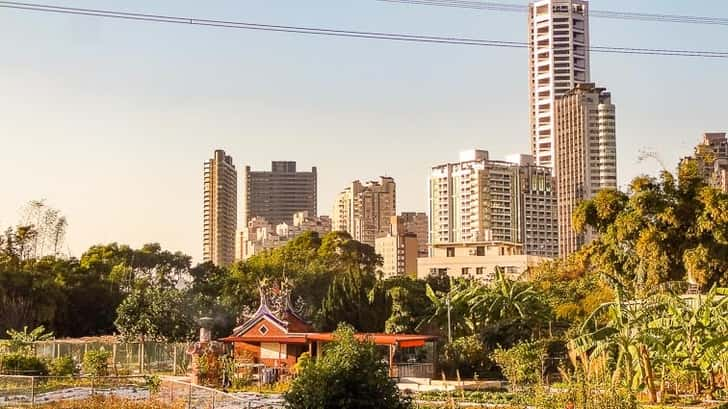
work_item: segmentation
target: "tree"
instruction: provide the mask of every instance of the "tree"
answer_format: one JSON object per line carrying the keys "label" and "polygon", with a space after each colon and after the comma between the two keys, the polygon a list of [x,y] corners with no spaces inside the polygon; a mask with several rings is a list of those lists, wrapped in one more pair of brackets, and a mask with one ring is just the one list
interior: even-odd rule
{"label": "tree", "polygon": [[633,179],[628,194],[610,190],[602,190],[592,199],[581,204],[574,215],[574,224],[577,229],[584,230],[589,228],[599,233],[599,237],[584,248],[582,254],[589,263],[589,268],[618,280],[623,285],[645,293],[659,284],[672,281],[691,281],[709,289],[713,284],[728,285],[728,203],[728,194],[707,185],[702,176],[700,166],[696,161],[686,160],[681,163],[676,176],[666,171],[657,178],[643,176]]}
{"label": "tree", "polygon": [[290,389],[284,396],[289,409],[403,409],[412,408],[409,400],[401,396],[395,382],[389,378],[387,365],[383,361],[374,344],[366,340],[361,341],[355,338],[353,326],[341,325],[334,334],[334,342],[326,348],[322,357],[314,361],[309,359],[302,363],[299,374],[292,384]]}
{"label": "tree", "polygon": [[516,345],[509,349],[496,349],[491,356],[501,369],[503,374],[510,383],[513,388],[536,384],[541,382],[543,374],[544,362],[548,355],[545,345],[541,342],[524,342]]}
{"label": "tree", "polygon": [[186,341],[193,338],[196,325],[191,312],[181,292],[174,288],[165,288],[149,286],[142,286],[133,290],[118,307],[115,324],[122,337],[129,340],[141,340]]}

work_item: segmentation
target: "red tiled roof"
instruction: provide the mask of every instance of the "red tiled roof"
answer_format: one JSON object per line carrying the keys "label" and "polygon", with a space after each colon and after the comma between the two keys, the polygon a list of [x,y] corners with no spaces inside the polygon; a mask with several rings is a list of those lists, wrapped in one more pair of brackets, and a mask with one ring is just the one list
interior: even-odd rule
{"label": "red tiled roof", "polygon": [[[306,343],[310,341],[331,342],[334,338],[334,333],[293,333],[286,336],[231,336],[220,340],[224,342],[268,342],[291,343]],[[425,342],[429,341],[436,340],[437,336],[423,335],[401,334],[371,334],[361,333],[355,335],[358,340],[369,340],[378,345],[397,345],[401,347],[414,347],[423,346]]]}

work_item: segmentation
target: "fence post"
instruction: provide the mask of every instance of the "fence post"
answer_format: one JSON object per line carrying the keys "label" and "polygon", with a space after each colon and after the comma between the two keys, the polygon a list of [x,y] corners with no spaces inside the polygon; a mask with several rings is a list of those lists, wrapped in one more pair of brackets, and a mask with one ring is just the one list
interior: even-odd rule
{"label": "fence post", "polygon": [[192,384],[190,383],[188,387],[188,409],[191,409],[192,407]]}
{"label": "fence post", "polygon": [[213,391],[211,391],[212,398],[211,409],[215,409],[215,392]]}
{"label": "fence post", "polygon": [[175,343],[173,343],[173,375],[176,376],[177,374],[177,344]]}
{"label": "fence post", "polygon": [[31,379],[31,408],[34,408],[35,406],[35,376],[32,376]]}

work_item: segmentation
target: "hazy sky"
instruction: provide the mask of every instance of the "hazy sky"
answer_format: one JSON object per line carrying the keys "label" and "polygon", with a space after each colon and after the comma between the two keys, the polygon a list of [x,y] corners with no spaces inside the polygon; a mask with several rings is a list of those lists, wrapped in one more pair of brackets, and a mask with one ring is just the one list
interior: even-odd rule
{"label": "hazy sky", "polygon": [[[271,160],[296,160],[300,168],[319,167],[319,214],[329,214],[334,195],[354,179],[369,179],[385,174],[396,177],[399,211],[426,210],[426,178],[430,165],[457,159],[458,151],[471,147],[487,148],[496,159],[511,153],[528,151],[528,109],[527,54],[526,50],[359,40],[125,21],[0,9],[0,174],[4,175],[0,209],[0,227],[16,224],[21,206],[29,200],[44,198],[69,217],[69,251],[78,256],[91,244],[116,241],[138,246],[151,241],[201,257],[202,163],[219,147],[232,155],[239,170],[245,165],[267,170]],[[592,58],[592,80],[612,91],[617,110],[619,180],[622,185],[639,173],[655,173],[656,163],[637,164],[638,150],[653,146],[670,166],[691,150],[703,131],[728,129],[728,60],[594,54]],[[497,40],[526,41],[526,17],[522,14],[387,4],[371,0],[145,0],[45,0],[46,4],[98,8],[239,21],[420,34],[464,36]],[[727,50],[728,27],[591,19],[592,45]],[[593,9],[728,17],[728,2],[721,0],[592,0]]]}

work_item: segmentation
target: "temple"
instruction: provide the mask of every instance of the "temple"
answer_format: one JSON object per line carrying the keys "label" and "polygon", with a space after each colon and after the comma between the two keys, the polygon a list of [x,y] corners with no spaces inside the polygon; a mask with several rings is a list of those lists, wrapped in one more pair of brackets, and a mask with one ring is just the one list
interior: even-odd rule
{"label": "temple", "polygon": [[[261,289],[261,297],[260,304],[256,312],[240,326],[236,327],[231,335],[219,340],[232,345],[233,355],[236,361],[254,365],[285,370],[292,367],[303,353],[308,352],[313,358],[320,357],[325,351],[324,345],[333,340],[333,333],[314,332],[312,326],[294,310],[290,301],[290,296],[286,296],[282,306],[277,312],[271,307],[265,291]],[[388,360],[390,377],[398,378],[433,378],[435,374],[436,341],[438,337],[425,335],[387,334],[355,334],[358,339],[371,341],[382,351],[382,358]]]}

